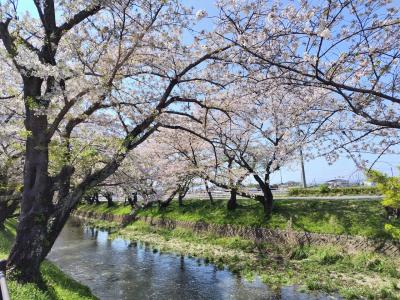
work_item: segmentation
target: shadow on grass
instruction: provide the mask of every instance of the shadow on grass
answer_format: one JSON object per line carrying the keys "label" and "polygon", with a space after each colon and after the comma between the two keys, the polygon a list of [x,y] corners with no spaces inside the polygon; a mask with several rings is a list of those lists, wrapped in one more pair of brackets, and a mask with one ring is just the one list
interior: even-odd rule
{"label": "shadow on grass", "polygon": [[171,205],[161,212],[156,208],[151,208],[143,212],[141,215],[185,221],[201,221],[210,223],[225,224],[230,224],[242,226],[262,227],[286,229],[290,218],[292,221],[292,228],[296,230],[320,233],[359,235],[375,238],[390,238],[388,234],[384,231],[384,225],[388,223],[396,224],[400,222],[387,220],[385,212],[379,201],[345,200],[276,200],[273,213],[270,218],[265,218],[261,204],[251,200],[239,200],[239,207],[235,210],[229,212],[226,208],[226,201],[220,200],[213,205],[206,201],[198,200],[186,200],[183,207],[179,207],[177,202],[172,202]]}
{"label": "shadow on grass", "polygon": [[[42,265],[41,270],[42,276],[43,274],[44,289],[50,295],[51,299],[97,299],[92,294],[89,288],[72,279],[61,271],[56,266],[49,262],[45,261]],[[55,286],[59,290],[57,292]]]}
{"label": "shadow on grass", "polygon": [[390,221],[386,219],[385,212],[379,201],[354,201],[350,200],[330,201],[315,200],[301,201],[288,200],[277,202],[275,209],[275,214],[281,216],[286,219],[292,218],[293,225],[294,229],[299,229],[312,232],[358,235],[368,236],[374,238],[389,238],[389,236],[384,230],[384,225]]}

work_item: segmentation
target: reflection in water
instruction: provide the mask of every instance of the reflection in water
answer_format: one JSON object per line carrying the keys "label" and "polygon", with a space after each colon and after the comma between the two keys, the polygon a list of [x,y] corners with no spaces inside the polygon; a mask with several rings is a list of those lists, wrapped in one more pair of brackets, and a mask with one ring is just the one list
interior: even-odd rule
{"label": "reflection in water", "polygon": [[80,282],[90,287],[94,294],[101,299],[186,299],[317,299],[327,299],[326,297],[306,294],[297,292],[294,287],[283,287],[277,296],[258,280],[251,282],[246,282],[226,270],[219,270],[211,264],[205,264],[201,261],[180,255],[162,254],[152,250],[149,246],[139,242],[129,242],[122,239],[109,240],[107,232],[84,226],[74,220],[70,220],[64,228],[48,258],[55,263],[64,271]]}

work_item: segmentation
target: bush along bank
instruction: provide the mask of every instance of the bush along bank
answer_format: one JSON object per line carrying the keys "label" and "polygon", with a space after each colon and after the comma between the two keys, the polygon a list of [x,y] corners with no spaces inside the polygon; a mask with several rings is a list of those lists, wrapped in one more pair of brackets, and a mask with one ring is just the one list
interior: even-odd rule
{"label": "bush along bank", "polygon": [[[247,239],[236,236],[221,236],[206,232],[196,232],[189,228],[175,227],[164,227],[157,223],[150,223],[141,219],[113,233],[110,238],[121,237],[133,241],[140,241],[152,245],[156,251],[164,252],[166,251],[203,258],[207,262],[211,262],[220,267],[227,266],[231,271],[249,279],[258,276],[272,288],[278,288],[283,285],[299,285],[302,289],[323,291],[334,294],[338,293],[343,297],[351,299],[359,298],[382,299],[400,299],[400,261],[398,257],[391,257],[368,251],[350,251],[338,246],[327,245],[317,246],[302,244],[296,239],[291,239],[289,234],[285,243],[271,243]],[[292,231],[289,223],[287,231]]]}
{"label": "bush along bank", "polygon": [[[65,274],[56,266],[48,261],[45,261],[41,267],[41,272],[43,279],[43,286],[39,288],[36,284],[22,284],[12,280],[8,280],[7,282],[10,294],[12,300],[92,300],[97,299],[91,292],[89,288],[80,284]],[[0,260],[4,259],[7,257],[15,237],[15,230],[17,222],[15,219],[10,219],[5,222],[5,227],[0,230]]]}

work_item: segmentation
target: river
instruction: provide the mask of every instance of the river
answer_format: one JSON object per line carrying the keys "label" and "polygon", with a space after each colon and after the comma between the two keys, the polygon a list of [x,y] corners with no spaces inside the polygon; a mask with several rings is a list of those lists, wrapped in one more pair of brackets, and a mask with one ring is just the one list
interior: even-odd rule
{"label": "river", "polygon": [[322,295],[301,293],[297,291],[295,287],[284,287],[274,293],[258,280],[250,282],[244,280],[226,270],[220,270],[211,264],[206,264],[201,260],[173,254],[158,253],[153,249],[139,242],[134,243],[121,239],[109,240],[107,231],[94,229],[84,225],[77,220],[71,218],[66,225],[56,242],[48,258],[74,279],[89,287],[95,295],[101,299],[158,299],[188,300],[195,299],[281,299],[335,299]]}

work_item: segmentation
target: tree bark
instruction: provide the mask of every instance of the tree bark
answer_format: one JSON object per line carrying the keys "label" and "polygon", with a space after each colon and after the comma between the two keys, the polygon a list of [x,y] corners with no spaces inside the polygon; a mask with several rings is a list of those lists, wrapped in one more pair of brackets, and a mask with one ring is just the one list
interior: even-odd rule
{"label": "tree bark", "polygon": [[113,197],[112,193],[108,192],[107,192],[105,193],[104,194],[105,199],[106,197],[107,203],[107,207],[111,207],[114,206]]}
{"label": "tree bark", "polygon": [[237,189],[233,188],[232,188],[230,192],[230,198],[227,204],[227,209],[229,210],[233,210],[237,208]]}
{"label": "tree bark", "polygon": [[179,193],[178,196],[178,201],[179,207],[183,207],[183,201],[184,197],[182,193]]}
{"label": "tree bark", "polygon": [[268,217],[272,214],[273,206],[273,195],[270,187],[268,182],[263,181],[258,175],[254,175],[254,177],[262,191],[263,195],[264,196],[259,196],[256,198],[263,206],[264,214],[267,218]]}
{"label": "tree bark", "polygon": [[210,202],[213,206],[214,202],[213,198],[212,193],[209,188],[208,182],[206,181],[205,180],[205,185],[206,191],[209,197]]}
{"label": "tree bark", "polygon": [[94,203],[97,205],[101,204],[100,203],[99,199],[99,195],[98,192],[95,192],[93,197],[94,199]]}
{"label": "tree bark", "polygon": [[25,128],[30,133],[27,138],[23,181],[24,188],[22,197],[20,219],[17,228],[17,234],[15,242],[8,260],[8,264],[11,271],[15,270],[18,271],[18,279],[31,282],[40,280],[40,274],[39,270],[40,264],[47,254],[49,249],[47,245],[53,245],[49,240],[47,222],[54,209],[53,204],[53,185],[51,180],[48,175],[48,150],[49,140],[47,134],[48,123],[47,116],[35,113],[31,106],[40,105],[40,99],[42,79],[31,77],[24,77],[24,95],[26,111]]}
{"label": "tree bark", "polygon": [[183,199],[184,199],[186,195],[189,190],[190,185],[190,181],[188,181],[181,185],[181,186],[178,193],[178,202],[180,207],[184,206],[183,205]]}
{"label": "tree bark", "polygon": [[133,198],[130,196],[127,197],[127,200],[129,204],[132,207],[130,208],[135,208],[138,200],[137,192],[134,192],[133,194],[132,192]]}
{"label": "tree bark", "polygon": [[177,188],[177,189],[173,191],[169,197],[164,201],[159,201],[159,208],[162,210],[166,208],[167,208],[174,198],[179,191],[180,187]]}

